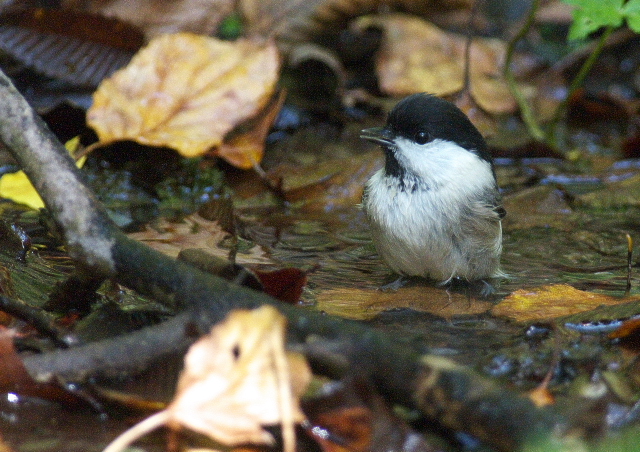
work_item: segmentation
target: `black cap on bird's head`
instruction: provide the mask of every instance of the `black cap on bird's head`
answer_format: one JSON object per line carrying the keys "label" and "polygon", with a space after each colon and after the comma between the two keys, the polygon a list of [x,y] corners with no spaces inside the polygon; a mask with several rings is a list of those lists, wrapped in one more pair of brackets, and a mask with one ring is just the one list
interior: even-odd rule
{"label": "black cap on bird's head", "polygon": [[407,97],[400,101],[389,114],[385,127],[368,129],[363,130],[361,137],[379,144],[385,147],[393,147],[395,138],[401,137],[422,144],[438,139],[445,140],[455,143],[469,151],[474,153],[484,160],[491,161],[484,138],[463,112],[453,104],[445,100],[429,94],[419,93]]}

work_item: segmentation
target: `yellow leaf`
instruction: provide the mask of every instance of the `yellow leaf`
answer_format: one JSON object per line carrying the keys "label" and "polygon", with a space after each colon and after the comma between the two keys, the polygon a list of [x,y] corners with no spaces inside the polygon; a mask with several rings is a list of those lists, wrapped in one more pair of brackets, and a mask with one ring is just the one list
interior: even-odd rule
{"label": "yellow leaf", "polygon": [[620,298],[579,290],[565,284],[558,284],[518,290],[512,293],[491,310],[493,315],[504,316],[522,322],[551,319],[590,310],[602,305],[615,305],[640,299],[639,297],[630,297]]}
{"label": "yellow leaf", "polygon": [[[0,197],[10,199],[19,204],[23,204],[35,209],[45,208],[44,203],[26,175],[23,170],[17,172],[3,175],[0,179]],[[71,153],[75,152],[80,143],[78,136],[68,141],[65,145],[66,149]],[[84,156],[76,162],[78,167],[82,167],[86,159]]]}
{"label": "yellow leaf", "polygon": [[483,313],[491,309],[491,302],[472,299],[463,294],[451,293],[439,288],[423,286],[419,287],[405,287],[393,292],[386,292],[375,289],[353,288],[328,289],[317,294],[317,309],[331,315],[360,320],[370,320],[380,313],[390,309],[407,308],[422,312],[427,312],[444,317],[450,317],[456,315],[467,315]]}
{"label": "yellow leaf", "polygon": [[225,135],[236,126],[259,112],[273,94],[279,71],[279,57],[275,44],[271,42],[263,44],[247,40],[231,42],[185,33],[157,37],[135,55],[130,64],[102,83],[94,94],[93,104],[87,114],[87,121],[96,131],[101,142],[107,143],[118,140],[132,140],[146,145],[171,147],[186,157],[199,156],[220,145]]}

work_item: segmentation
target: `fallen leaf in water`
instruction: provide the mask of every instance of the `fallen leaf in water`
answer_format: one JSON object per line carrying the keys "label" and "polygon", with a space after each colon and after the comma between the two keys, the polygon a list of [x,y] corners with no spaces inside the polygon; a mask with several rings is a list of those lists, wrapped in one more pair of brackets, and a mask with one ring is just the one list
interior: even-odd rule
{"label": "fallen leaf in water", "polygon": [[281,301],[292,304],[298,302],[302,296],[303,290],[307,283],[307,273],[297,268],[291,267],[272,271],[264,271],[256,270],[255,272],[260,282],[263,286],[264,292]]}
{"label": "fallen leaf in water", "polygon": [[0,390],[3,393],[15,393],[24,396],[38,397],[47,400],[59,402],[69,407],[77,407],[86,403],[81,397],[65,390],[61,386],[54,382],[41,383],[34,380],[27,371],[21,359],[16,352],[13,342],[13,333],[10,329],[0,326]]}
{"label": "fallen leaf in water", "polygon": [[[145,231],[127,234],[131,238],[143,242],[154,249],[172,257],[177,257],[180,251],[187,249],[201,249],[215,256],[227,259],[231,250],[227,247],[218,246],[231,235],[222,229],[217,221],[209,221],[195,214],[187,217],[178,222],[171,222],[163,218],[153,224],[153,226],[147,225]],[[272,263],[261,247],[255,245],[251,249],[236,253],[236,263],[241,264],[259,264]]]}
{"label": "fallen leaf in water", "polygon": [[546,384],[539,386],[532,390],[528,393],[528,397],[536,406],[540,408],[551,405],[555,404],[556,401],[554,396],[549,390]]}
{"label": "fallen leaf in water", "polygon": [[260,111],[273,94],[279,71],[279,57],[274,42],[263,44],[245,40],[231,42],[185,33],[159,36],[136,54],[129,65],[101,83],[94,95],[93,105],[87,113],[87,123],[97,131],[101,144],[121,140],[132,140],[145,145],[171,147],[187,158],[202,155],[220,145],[228,132]]}
{"label": "fallen leaf in water", "polygon": [[387,292],[374,289],[345,288],[337,289],[331,289],[320,292],[317,297],[317,309],[332,315],[359,320],[368,320],[387,310],[398,308],[406,308],[422,312],[426,312],[443,317],[467,314],[479,314],[487,311],[491,308],[492,302],[470,299],[467,295],[450,292],[446,290],[433,287],[419,287],[405,287],[393,292]]}
{"label": "fallen leaf in water", "polygon": [[381,395],[377,393],[372,383],[358,377],[348,377],[338,382],[332,382],[324,387],[315,397],[305,399],[303,406],[313,427],[309,432],[322,447],[323,452],[362,452],[379,451],[426,452],[437,450],[421,435],[411,429],[402,418],[397,415]]}
{"label": "fallen leaf in water", "polygon": [[314,209],[327,211],[340,206],[353,206],[361,201],[363,188],[366,182],[382,165],[382,156],[379,150],[349,158],[332,159],[303,167],[287,164],[283,164],[276,167],[269,172],[269,177],[273,180],[279,181],[287,201],[294,203],[302,204],[310,210]]}
{"label": "fallen leaf in water", "polygon": [[[400,14],[364,16],[353,22],[356,29],[365,29],[372,26],[381,27],[386,33],[376,59],[376,70],[381,90],[391,95],[402,96],[418,92],[427,92],[441,96],[459,92],[464,86],[464,69],[466,37],[444,31],[418,17]],[[492,113],[505,113],[515,111],[517,105],[509,90],[502,73],[507,46],[499,40],[475,38],[471,46],[470,75],[470,91],[476,102],[486,111]]]}
{"label": "fallen leaf in water", "polygon": [[284,342],[286,319],[272,306],[264,306],[254,310],[238,310],[231,312],[225,321],[213,327],[210,333],[193,344],[185,357],[185,366],[178,383],[175,398],[166,409],[149,418],[125,432],[106,448],[105,452],[121,451],[143,434],[164,424],[174,429],[184,427],[207,436],[215,441],[228,445],[248,443],[273,444],[273,436],[263,429],[264,425],[282,424],[284,448],[285,452],[293,452],[295,445],[294,424],[305,419],[299,405],[299,398],[309,383],[311,374],[305,360],[299,355],[285,353]]}
{"label": "fallen leaf in water", "polygon": [[590,310],[602,305],[616,305],[640,299],[640,297],[629,297],[621,298],[579,290],[565,284],[556,284],[527,289],[521,289],[513,292],[492,309],[492,315],[503,316],[520,322],[536,321],[564,316]]}

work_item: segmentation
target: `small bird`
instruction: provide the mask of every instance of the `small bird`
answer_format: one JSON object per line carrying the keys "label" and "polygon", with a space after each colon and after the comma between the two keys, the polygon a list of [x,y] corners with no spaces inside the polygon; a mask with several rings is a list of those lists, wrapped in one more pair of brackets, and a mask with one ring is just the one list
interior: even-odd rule
{"label": "small bird", "polygon": [[452,103],[429,94],[420,93],[409,96],[400,101],[390,113],[385,127],[362,129],[361,138],[381,145],[385,155],[385,167],[375,173],[366,184],[362,204],[371,228],[372,239],[379,254],[394,271],[403,276],[420,276],[446,284],[456,280],[473,282],[505,276],[500,269],[500,257],[502,250],[502,236],[501,219],[507,214],[502,206],[492,161],[483,137],[463,112]]}

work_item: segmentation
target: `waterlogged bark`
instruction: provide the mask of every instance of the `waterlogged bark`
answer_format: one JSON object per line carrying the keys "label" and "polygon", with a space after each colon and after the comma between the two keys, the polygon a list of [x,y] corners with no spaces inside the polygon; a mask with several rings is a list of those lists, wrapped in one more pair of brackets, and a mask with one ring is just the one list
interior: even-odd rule
{"label": "waterlogged bark", "polygon": [[25,358],[23,363],[31,375],[40,381],[59,376],[67,380],[83,380],[89,377],[137,371],[164,353],[185,349],[193,339],[187,332],[193,323],[201,331],[206,331],[235,308],[253,308],[266,304],[273,305],[288,318],[288,346],[304,351],[315,372],[335,377],[350,373],[369,379],[389,402],[420,410],[424,415],[447,428],[469,432],[500,450],[516,450],[541,436],[549,438],[559,419],[550,409],[537,409],[529,400],[498,386],[468,369],[441,358],[420,356],[381,333],[362,324],[283,304],[265,295],[202,272],[189,265],[170,258],[126,237],[108,219],[102,207],[81,181],[82,177],[65,150],[19,94],[5,75],[0,72],[0,140],[19,161],[63,231],[71,256],[79,266],[92,269],[95,276],[109,277],[145,295],[169,297],[186,311],[162,324],[144,329],[121,337]]}

